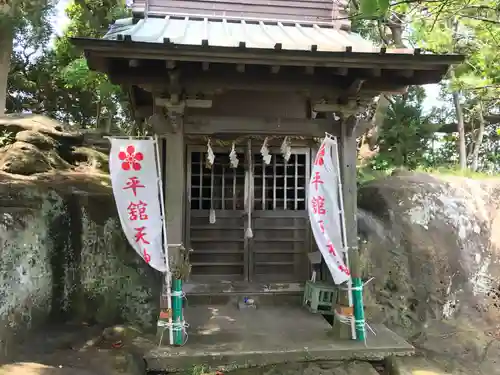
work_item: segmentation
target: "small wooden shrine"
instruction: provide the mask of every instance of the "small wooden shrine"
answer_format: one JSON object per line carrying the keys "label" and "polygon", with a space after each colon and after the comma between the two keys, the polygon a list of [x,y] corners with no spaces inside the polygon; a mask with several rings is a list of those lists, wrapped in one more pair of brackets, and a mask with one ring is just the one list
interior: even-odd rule
{"label": "small wooden shrine", "polygon": [[[340,28],[331,22],[259,19],[247,16],[199,15],[162,12],[117,21],[103,39],[76,38],[72,41],[84,50],[90,68],[107,74],[113,83],[122,85],[128,91],[135,116],[139,121],[148,121],[164,140],[165,193],[169,242],[194,249],[191,255],[191,275],[186,291],[189,295],[204,295],[269,293],[274,295],[299,291],[312,272],[308,254],[315,250],[307,215],[307,188],[312,160],[317,150],[317,139],[328,133],[338,137],[340,153],[347,240],[350,249],[357,249],[356,184],[357,137],[364,131],[360,118],[371,110],[374,98],[384,92],[403,92],[407,86],[435,83],[441,80],[451,65],[462,60],[460,56],[426,54],[417,49],[389,49],[376,47],[358,35]],[[350,257],[353,277],[360,277],[355,255]]]}

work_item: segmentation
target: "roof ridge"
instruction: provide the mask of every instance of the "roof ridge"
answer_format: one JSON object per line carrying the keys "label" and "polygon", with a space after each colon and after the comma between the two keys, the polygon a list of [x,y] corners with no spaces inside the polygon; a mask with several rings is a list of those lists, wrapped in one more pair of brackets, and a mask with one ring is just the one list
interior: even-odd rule
{"label": "roof ridge", "polygon": [[285,24],[299,24],[303,26],[306,25],[311,26],[315,25],[341,30],[331,21],[324,21],[320,20],[310,21],[304,20],[282,19],[264,18],[258,17],[238,16],[209,15],[188,13],[171,12],[167,13],[148,13],[146,17],[135,17],[136,19],[153,18],[164,18],[168,17],[176,19],[178,18],[192,20],[206,19],[209,21],[225,21],[223,20],[234,22],[260,22],[272,24],[276,24],[280,23]]}

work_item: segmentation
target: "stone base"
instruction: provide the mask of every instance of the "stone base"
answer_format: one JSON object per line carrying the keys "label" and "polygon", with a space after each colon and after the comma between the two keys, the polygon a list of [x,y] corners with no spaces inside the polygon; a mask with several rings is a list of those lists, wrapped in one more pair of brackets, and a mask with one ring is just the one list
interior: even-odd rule
{"label": "stone base", "polygon": [[320,316],[310,313],[302,307],[294,306],[260,306],[256,309],[238,309],[235,303],[226,305],[212,305],[190,306],[185,309],[186,320],[190,324],[188,342],[184,347],[162,347],[153,349],[145,355],[148,369],[154,371],[178,371],[202,364],[214,367],[232,368],[269,365],[290,362],[351,360],[381,360],[391,355],[412,355],[415,349],[394,333],[382,325],[374,325],[375,336],[369,333],[366,343],[332,338],[332,327]]}

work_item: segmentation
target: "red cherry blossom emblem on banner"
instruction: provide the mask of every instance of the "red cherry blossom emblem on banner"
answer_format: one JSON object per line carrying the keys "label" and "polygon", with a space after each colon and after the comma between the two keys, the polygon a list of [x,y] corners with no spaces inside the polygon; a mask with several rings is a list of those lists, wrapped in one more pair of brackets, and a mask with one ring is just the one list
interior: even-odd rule
{"label": "red cherry blossom emblem on banner", "polygon": [[144,159],[143,153],[135,151],[135,147],[133,145],[129,145],[126,149],[126,151],[119,151],[118,157],[122,162],[122,169],[127,171],[131,169],[137,171],[141,170],[141,166],[140,162]]}

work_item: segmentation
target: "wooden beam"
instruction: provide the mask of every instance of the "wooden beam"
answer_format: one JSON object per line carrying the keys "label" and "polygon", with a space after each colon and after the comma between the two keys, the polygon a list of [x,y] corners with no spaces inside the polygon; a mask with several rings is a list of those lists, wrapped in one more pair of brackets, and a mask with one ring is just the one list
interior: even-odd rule
{"label": "wooden beam", "polygon": [[[328,98],[344,95],[346,90],[353,81],[353,77],[348,76],[322,75],[311,75],[296,73],[281,72],[274,74],[268,70],[266,74],[248,71],[243,74],[225,69],[221,71],[213,68],[206,72],[199,70],[183,70],[179,80],[179,85],[190,94],[194,94],[202,92],[212,92],[220,90],[242,90],[284,92],[296,91],[313,93],[317,96],[324,96]],[[160,88],[164,89],[172,83],[168,75],[160,72],[140,69],[128,69],[120,71],[114,70],[109,75],[112,82],[116,84],[149,85],[156,85]],[[398,91],[403,87],[411,84],[411,79],[400,78],[397,82],[381,77],[365,80],[361,91],[368,96],[376,96],[381,92]]]}
{"label": "wooden beam", "polygon": [[185,99],[186,106],[189,108],[205,108],[203,109],[211,108],[213,103],[211,99]]}
{"label": "wooden beam", "polygon": [[140,63],[139,64],[139,60],[135,59],[130,59],[128,63],[129,67],[134,68],[135,68],[139,67]]}
{"label": "wooden beam", "polygon": [[313,111],[315,112],[322,113],[337,112],[341,112],[346,109],[345,108],[349,103],[351,108],[352,108],[356,106],[356,102],[353,100],[350,101],[348,100],[343,104],[335,102],[331,103],[314,103],[312,107]]}
{"label": "wooden beam", "polygon": [[335,135],[340,134],[338,129],[332,127],[331,121],[327,120],[294,119],[286,118],[266,118],[234,117],[196,116],[186,115],[184,119],[184,131],[186,135],[206,135],[227,133],[240,134],[277,135],[289,135],[317,137],[323,137],[326,131]]}
{"label": "wooden beam", "polygon": [[[263,75],[253,74],[253,72],[239,73],[236,70],[232,71],[226,70],[226,73],[216,72],[212,68],[208,72],[195,72],[183,73],[181,79],[181,84],[188,94],[205,93],[215,92],[221,90],[240,90],[285,92],[298,91],[313,92],[320,96],[324,95],[328,96],[332,94],[342,92],[341,86],[337,85],[336,89],[334,82],[328,84],[325,80],[321,81],[316,76],[300,75],[295,76],[281,73],[273,74],[269,71]],[[130,71],[116,72],[109,75],[111,81],[116,84],[149,85],[155,85],[165,90],[166,88],[170,89],[170,81],[168,75],[161,75],[156,72],[138,71],[128,70]]]}
{"label": "wooden beam", "polygon": [[364,79],[355,79],[348,87],[346,91],[348,97],[353,96],[357,96],[360,91],[365,81]]}
{"label": "wooden beam", "polygon": [[[416,71],[405,69],[382,69],[378,68],[360,69],[335,69],[307,67],[303,68],[295,67],[288,67],[274,64],[266,68],[255,66],[249,71],[244,63],[222,65],[220,64],[211,65],[207,62],[203,62],[199,65],[189,65],[176,63],[176,70],[182,71],[185,80],[191,79],[190,77],[207,74],[210,65],[210,73],[223,78],[232,70],[240,73],[239,80],[242,73],[250,74],[253,81],[266,79],[266,75],[274,75],[276,79],[297,80],[309,81],[312,74],[318,83],[329,82],[333,85],[354,79],[366,79],[367,81],[385,85],[400,86],[431,83],[440,80],[447,71]],[[135,68],[123,63],[123,59],[113,59],[108,62],[109,66],[106,70],[112,80],[119,84],[138,84],[153,83],[159,85],[165,82],[163,77],[173,71],[158,60],[139,60],[141,66]]]}
{"label": "wooden beam", "polygon": [[86,58],[89,69],[100,72],[107,73],[109,72],[109,68],[111,64],[109,59],[103,57],[95,56],[91,53],[87,51],[85,51],[85,58]]}
{"label": "wooden beam", "polygon": [[413,76],[415,72],[412,70],[400,70],[402,71],[398,71],[397,74],[398,75],[405,78],[409,78],[413,77]]}
{"label": "wooden beam", "polygon": [[336,68],[335,70],[336,74],[343,76],[347,76],[348,74],[348,68],[344,67],[340,68]]}
{"label": "wooden beam", "polygon": [[367,53],[343,53],[300,51],[285,51],[275,52],[280,49],[278,42],[274,50],[262,49],[248,49],[241,50],[223,47],[199,48],[195,49],[191,46],[181,46],[175,45],[173,49],[163,44],[151,43],[139,47],[136,43],[118,43],[110,41],[101,41],[87,47],[73,39],[74,44],[80,44],[84,49],[102,57],[113,58],[119,56],[130,59],[156,59],[197,62],[208,61],[214,63],[238,63],[264,65],[308,66],[318,64],[325,67],[360,68],[372,68],[376,66],[390,69],[442,70],[452,64],[463,62],[463,56],[441,55],[421,55],[417,57],[410,54],[399,55]]}

